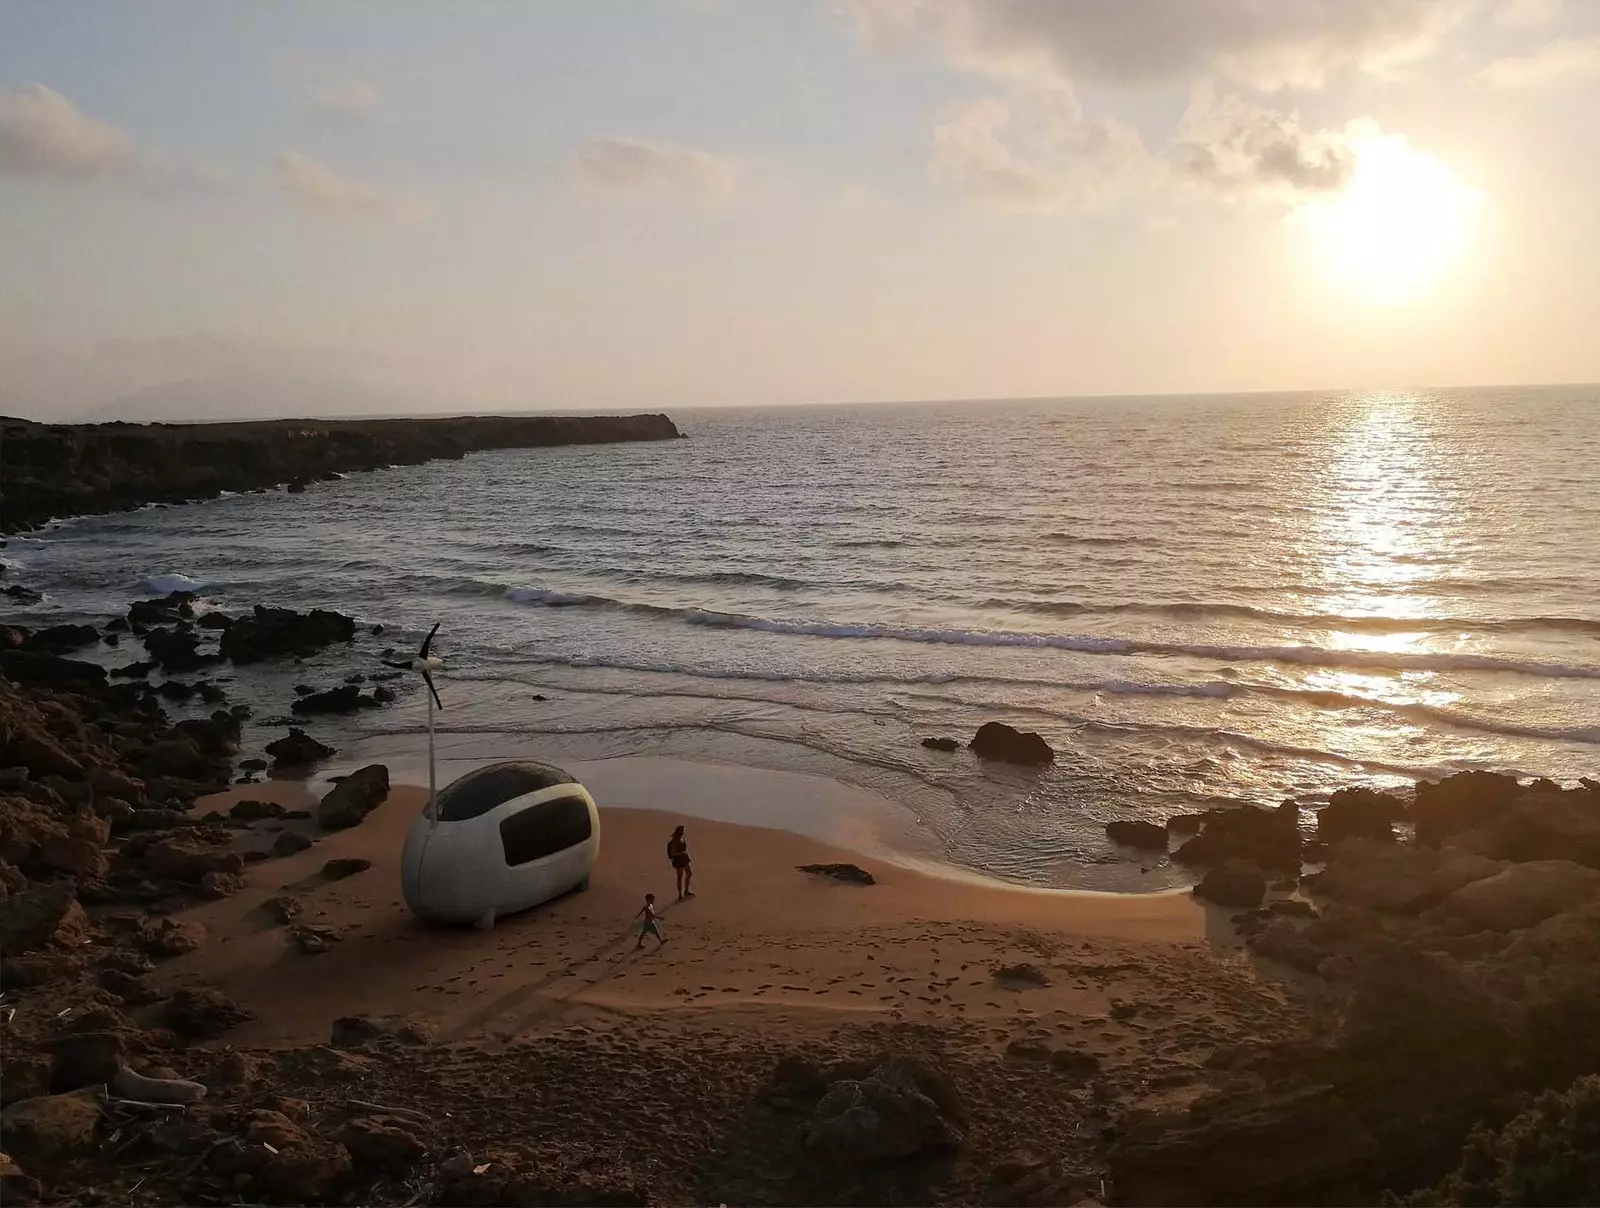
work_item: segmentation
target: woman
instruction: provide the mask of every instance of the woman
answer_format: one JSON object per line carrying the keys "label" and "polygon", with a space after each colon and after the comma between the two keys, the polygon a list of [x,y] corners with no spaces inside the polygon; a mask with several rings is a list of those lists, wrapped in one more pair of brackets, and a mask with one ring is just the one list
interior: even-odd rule
{"label": "woman", "polygon": [[675,872],[679,900],[695,896],[690,887],[692,883],[692,864],[687,845],[684,826],[680,825],[675,828],[667,844],[667,856]]}

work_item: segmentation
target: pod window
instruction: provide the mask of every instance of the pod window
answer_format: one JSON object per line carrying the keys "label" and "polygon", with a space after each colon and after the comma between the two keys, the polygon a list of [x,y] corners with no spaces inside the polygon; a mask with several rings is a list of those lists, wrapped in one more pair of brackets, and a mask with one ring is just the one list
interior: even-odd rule
{"label": "pod window", "polygon": [[585,842],[592,834],[591,818],[588,803],[582,798],[574,796],[554,799],[519,811],[502,820],[500,828],[507,866],[516,866],[540,859]]}

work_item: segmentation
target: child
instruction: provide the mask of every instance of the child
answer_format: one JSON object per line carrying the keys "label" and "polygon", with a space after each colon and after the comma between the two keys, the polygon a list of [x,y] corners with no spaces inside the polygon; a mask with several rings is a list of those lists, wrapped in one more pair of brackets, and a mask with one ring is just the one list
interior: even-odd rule
{"label": "child", "polygon": [[659,917],[655,909],[655,895],[647,892],[644,904],[640,911],[636,914],[635,918],[642,916],[644,920],[639,929],[639,937],[636,950],[643,948],[645,935],[652,934],[658,941],[658,948],[666,943],[659,925]]}

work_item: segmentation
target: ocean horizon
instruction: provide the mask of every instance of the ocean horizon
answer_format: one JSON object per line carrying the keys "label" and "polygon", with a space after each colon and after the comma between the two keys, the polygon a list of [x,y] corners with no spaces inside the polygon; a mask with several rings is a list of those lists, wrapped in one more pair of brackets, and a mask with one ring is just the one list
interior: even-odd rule
{"label": "ocean horizon", "polygon": [[[879,790],[904,805],[924,855],[1014,881],[1089,888],[1158,889],[1183,879],[1179,870],[1130,861],[1106,842],[1103,823],[1117,817],[1155,820],[1231,802],[1319,801],[1344,785],[1399,786],[1476,767],[1569,781],[1591,772],[1600,743],[1600,387],[1529,387],[1397,392],[1314,392],[673,410],[689,441],[500,451],[317,482],[300,495],[272,492],[65,522],[11,541],[7,556],[46,597],[28,616],[63,620],[122,611],[130,598],[182,588],[226,609],[261,603],[335,608],[389,629],[402,647],[440,620],[447,732],[556,742],[589,758],[663,754],[822,772]],[[923,737],[968,738],[990,719],[1041,732],[1058,756],[1043,773],[1020,773],[921,748]],[[416,731],[422,702],[409,695],[399,705],[336,724],[356,737]]]}

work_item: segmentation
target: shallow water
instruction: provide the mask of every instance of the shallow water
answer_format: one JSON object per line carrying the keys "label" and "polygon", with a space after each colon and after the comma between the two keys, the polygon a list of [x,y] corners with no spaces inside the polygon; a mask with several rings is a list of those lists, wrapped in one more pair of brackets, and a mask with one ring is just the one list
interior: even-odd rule
{"label": "shallow water", "polygon": [[[904,800],[931,851],[986,873],[1055,884],[1154,886],[1169,878],[1163,867],[1144,874],[1107,848],[1100,825],[1110,817],[1156,817],[1221,800],[1264,802],[1481,766],[1570,779],[1600,771],[1600,393],[1590,388],[675,412],[690,441],[500,452],[317,484],[301,496],[273,493],[68,523],[9,547],[56,614],[117,609],[161,576],[186,575],[220,604],[321,604],[400,628],[402,645],[442,618],[447,730],[561,734],[596,758],[643,753],[700,756],[839,774]],[[1040,776],[922,750],[920,737],[969,734],[989,718],[1041,731],[1061,754]],[[344,725],[416,730],[420,699]]]}

